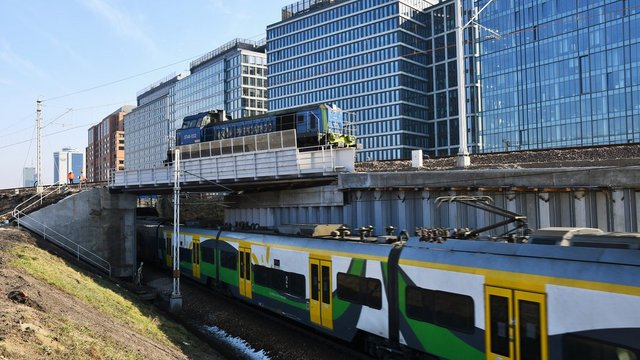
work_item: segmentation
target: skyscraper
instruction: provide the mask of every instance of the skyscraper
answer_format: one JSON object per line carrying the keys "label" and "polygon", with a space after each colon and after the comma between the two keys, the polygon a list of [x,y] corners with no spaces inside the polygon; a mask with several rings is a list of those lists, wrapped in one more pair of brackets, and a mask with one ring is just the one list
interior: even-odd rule
{"label": "skyscraper", "polygon": [[640,142],[640,0],[604,1],[525,0],[521,1],[494,1],[480,16],[479,23],[502,33],[501,38],[483,38],[479,43],[482,67],[481,76],[483,101],[482,126],[479,133],[482,151],[520,150]]}
{"label": "skyscraper", "polygon": [[138,92],[138,107],[125,117],[125,146],[127,154],[125,164],[126,169],[136,169],[157,167],[162,165],[174,143],[175,131],[182,126],[182,121],[184,117],[202,112],[223,109],[230,118],[239,118],[266,113],[266,58],[264,41],[256,41],[235,39],[191,62],[190,71],[168,77]]}
{"label": "skyscraper", "polygon": [[169,92],[176,82],[187,74],[173,74],[139,91],[137,98],[137,107],[124,116],[125,145],[126,156],[124,165],[126,169],[140,169],[160,166],[167,157],[167,152],[170,148],[170,142],[172,125],[169,117],[170,99]]}
{"label": "skyscraper", "polygon": [[182,126],[182,119],[186,116],[212,110],[224,110],[228,116],[234,119],[265,113],[267,108],[266,99],[266,65],[265,40],[257,41],[242,39],[235,39],[229,42],[191,62],[190,67],[190,74],[179,81],[171,90],[170,114],[174,130]]}
{"label": "skyscraper", "polygon": [[299,1],[282,9],[282,20],[267,27],[269,98],[269,110],[277,110],[324,102],[333,103],[356,115],[359,141],[364,147],[358,154],[358,160],[410,158],[411,150],[424,149],[431,155],[455,154],[458,150],[457,88],[455,50],[455,22],[453,1],[442,2],[419,0],[366,0],[358,1]]}

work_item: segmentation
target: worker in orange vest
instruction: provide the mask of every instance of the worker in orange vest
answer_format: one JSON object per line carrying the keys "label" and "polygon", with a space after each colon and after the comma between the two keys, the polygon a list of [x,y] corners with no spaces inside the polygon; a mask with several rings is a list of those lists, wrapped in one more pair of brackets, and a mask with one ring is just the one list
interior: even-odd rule
{"label": "worker in orange vest", "polygon": [[74,171],[70,171],[67,176],[68,184],[73,184],[73,183],[75,176],[73,172]]}

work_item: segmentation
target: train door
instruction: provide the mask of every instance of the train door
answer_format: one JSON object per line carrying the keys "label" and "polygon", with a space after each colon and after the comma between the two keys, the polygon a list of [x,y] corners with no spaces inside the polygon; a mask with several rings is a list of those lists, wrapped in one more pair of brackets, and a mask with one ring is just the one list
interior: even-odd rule
{"label": "train door", "polygon": [[172,234],[168,233],[166,234],[165,243],[165,256],[166,266],[170,268],[174,267],[173,266],[173,259],[172,255],[173,251],[172,238]]}
{"label": "train door", "polygon": [[239,249],[239,287],[240,295],[250,299],[252,298],[251,275],[251,251],[249,246],[240,246]]}
{"label": "train door", "polygon": [[506,359],[519,360],[548,360],[546,310],[546,302],[544,294],[487,286],[485,290],[486,330],[486,351],[488,360]]}
{"label": "train door", "polygon": [[200,239],[198,236],[194,236],[193,239],[192,243],[193,247],[192,252],[192,273],[193,277],[198,278],[200,278],[200,262],[201,258],[200,251]]}
{"label": "train door", "polygon": [[310,287],[311,291],[310,298],[310,318],[311,322],[329,329],[333,329],[332,308],[332,276],[331,261],[315,258],[310,258]]}

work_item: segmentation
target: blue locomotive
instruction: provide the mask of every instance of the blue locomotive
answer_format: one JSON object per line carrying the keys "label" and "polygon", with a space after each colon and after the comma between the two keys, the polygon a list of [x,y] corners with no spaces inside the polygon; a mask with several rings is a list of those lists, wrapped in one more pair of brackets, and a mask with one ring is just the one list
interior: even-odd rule
{"label": "blue locomotive", "polygon": [[355,138],[353,128],[348,118],[349,114],[334,106],[321,104],[274,112],[240,119],[230,120],[226,119],[223,111],[215,111],[205,112],[185,117],[181,128],[176,131],[176,146],[184,145],[267,133],[295,129],[298,147],[325,145],[343,146],[347,147],[355,145]]}

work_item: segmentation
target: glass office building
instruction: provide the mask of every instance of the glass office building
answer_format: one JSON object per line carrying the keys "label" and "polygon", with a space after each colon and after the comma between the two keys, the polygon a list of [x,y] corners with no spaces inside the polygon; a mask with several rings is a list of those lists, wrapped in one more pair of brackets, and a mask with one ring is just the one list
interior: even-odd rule
{"label": "glass office building", "polygon": [[182,119],[187,116],[210,110],[225,110],[227,116],[236,119],[265,113],[267,108],[266,93],[267,72],[265,48],[266,40],[256,41],[241,39],[235,39],[191,62],[190,67],[190,74],[177,83],[171,90],[170,117],[173,131],[182,125]]}
{"label": "glass office building", "polygon": [[167,159],[167,152],[175,144],[175,131],[182,126],[182,119],[186,116],[212,110],[224,109],[228,117],[239,118],[266,113],[266,67],[265,40],[257,41],[236,39],[191,62],[190,70],[177,75],[171,75],[140,91],[138,95],[138,106],[130,113],[125,116],[124,124],[126,133],[125,142],[126,153],[125,168],[129,170],[163,166],[163,161]]}
{"label": "glass office building", "polygon": [[169,141],[171,137],[170,128],[169,109],[170,99],[169,95],[170,91],[177,82],[185,76],[185,74],[172,74],[140,91],[137,97],[137,107],[124,116],[125,147],[126,153],[123,167],[128,170],[151,168],[161,166],[167,158],[167,152],[170,148]]}
{"label": "glass office building", "polygon": [[488,6],[478,19],[481,24],[502,33],[501,38],[479,39],[482,66],[481,75],[483,100],[482,127],[479,133],[482,151],[520,150],[640,142],[640,0],[577,0],[498,0]]}
{"label": "glass office building", "polygon": [[359,143],[364,147],[358,154],[358,161],[410,158],[413,149],[426,149],[429,155],[457,154],[458,136],[454,17],[453,1],[441,2],[417,0],[362,0],[358,1],[322,0],[305,0],[283,8],[281,21],[267,27],[267,41],[269,93],[269,110],[273,111],[318,103],[331,103],[356,114]]}

